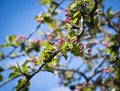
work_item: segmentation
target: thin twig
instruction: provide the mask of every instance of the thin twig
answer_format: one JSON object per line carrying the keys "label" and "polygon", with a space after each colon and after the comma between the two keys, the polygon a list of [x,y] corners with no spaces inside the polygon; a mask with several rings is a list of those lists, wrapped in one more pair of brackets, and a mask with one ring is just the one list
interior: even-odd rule
{"label": "thin twig", "polygon": [[80,74],[82,76],[83,76],[86,81],[87,82],[88,82],[88,78],[84,73],[77,70],[69,69],[54,69],[52,70],[63,71],[69,71]]}
{"label": "thin twig", "polygon": [[101,67],[104,62],[105,62],[105,57],[95,68],[92,74],[89,78],[89,80],[93,78],[97,73],[101,72],[102,71],[97,71],[99,67]]}
{"label": "thin twig", "polygon": [[0,88],[1,87],[13,80],[21,76],[22,75],[18,75],[12,78],[7,79],[7,80],[0,84]]}
{"label": "thin twig", "polygon": [[51,15],[53,15],[54,14],[56,9],[57,9],[57,7],[60,7],[58,6],[64,2],[64,0],[62,0],[58,3],[54,2],[55,6],[55,8],[52,10]]}
{"label": "thin twig", "polygon": [[20,90],[25,88],[26,85],[32,78],[34,76],[47,64],[47,62],[46,62],[40,66],[38,70],[36,70],[33,74],[26,77],[27,80],[26,81],[21,87],[19,87],[17,91],[21,91]]}
{"label": "thin twig", "polygon": [[[28,36],[21,44],[26,42],[35,32],[39,29],[42,23],[41,23],[38,25],[37,26]],[[7,54],[7,55],[2,57],[2,59],[5,59],[11,55],[20,45],[19,45],[15,47]]]}

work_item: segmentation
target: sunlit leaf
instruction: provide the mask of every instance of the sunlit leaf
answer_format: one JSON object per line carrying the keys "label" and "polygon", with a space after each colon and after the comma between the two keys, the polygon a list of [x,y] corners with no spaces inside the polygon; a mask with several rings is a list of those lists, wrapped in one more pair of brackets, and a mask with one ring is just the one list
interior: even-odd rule
{"label": "sunlit leaf", "polygon": [[9,74],[9,78],[12,78],[18,75],[20,73],[16,72],[13,72]]}
{"label": "sunlit leaf", "polygon": [[7,36],[7,41],[8,43],[12,43],[14,40],[15,42],[16,36],[14,35],[10,36]]}

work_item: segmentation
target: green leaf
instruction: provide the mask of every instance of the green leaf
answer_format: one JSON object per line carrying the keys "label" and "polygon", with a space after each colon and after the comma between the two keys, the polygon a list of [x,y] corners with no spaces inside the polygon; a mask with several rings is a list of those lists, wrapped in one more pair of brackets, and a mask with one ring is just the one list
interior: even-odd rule
{"label": "green leaf", "polygon": [[16,36],[14,35],[10,36],[7,36],[7,41],[8,43],[12,43],[16,38]]}
{"label": "green leaf", "polygon": [[90,3],[90,0],[85,0],[86,3]]}
{"label": "green leaf", "polygon": [[17,66],[18,72],[23,73],[18,63],[17,61]]}
{"label": "green leaf", "polygon": [[85,87],[84,89],[83,87],[83,91],[92,91],[92,89],[88,87]]}
{"label": "green leaf", "polygon": [[77,3],[71,3],[73,4],[69,4],[71,5],[69,6],[71,11],[76,11]]}
{"label": "green leaf", "polygon": [[107,14],[109,14],[112,8],[113,7],[109,7],[107,10]]}
{"label": "green leaf", "polygon": [[25,60],[25,61],[22,65],[22,67],[25,67],[27,64],[28,62],[29,64],[30,60]]}
{"label": "green leaf", "polygon": [[53,66],[56,65],[57,61],[58,63],[58,58],[56,56],[51,60],[52,61],[48,63],[49,66]]}
{"label": "green leaf", "polygon": [[16,66],[12,66],[12,70],[15,72],[18,72],[18,70]]}
{"label": "green leaf", "polygon": [[22,72],[28,74],[29,73],[28,68],[30,66],[26,66],[22,68]]}
{"label": "green leaf", "polygon": [[65,59],[66,61],[68,57],[67,54],[63,54],[65,53],[62,54]]}
{"label": "green leaf", "polygon": [[1,74],[0,76],[0,81],[4,80],[3,79],[3,76]]}
{"label": "green leaf", "polygon": [[107,14],[107,15],[110,20],[113,16],[111,12],[112,7],[110,7],[109,9],[108,7]]}
{"label": "green leaf", "polygon": [[9,78],[12,78],[18,75],[18,72],[13,72],[9,74]]}
{"label": "green leaf", "polygon": [[73,24],[76,24],[78,22],[78,18],[76,18],[73,20]]}
{"label": "green leaf", "polygon": [[51,1],[52,3],[52,0],[39,0],[39,3],[43,5],[50,4]]}
{"label": "green leaf", "polygon": [[44,16],[44,21],[47,23],[51,23],[52,22],[52,18],[48,16],[46,16],[45,18]]}
{"label": "green leaf", "polygon": [[27,82],[27,84],[24,83],[26,83],[26,79],[25,78],[23,79],[19,79],[18,82],[17,86],[15,87],[16,89],[16,91],[18,91],[18,90],[21,86],[25,85],[25,87],[23,89],[22,87],[20,91],[28,91],[28,87],[30,86],[30,82]]}
{"label": "green leaf", "polygon": [[44,71],[45,70],[49,72],[52,72],[53,74],[53,70],[52,67],[51,67],[47,65],[44,67]]}
{"label": "green leaf", "polygon": [[10,43],[6,43],[1,45],[0,44],[0,48],[10,47]]}
{"label": "green leaf", "polygon": [[80,14],[80,12],[78,10],[75,14],[74,12],[73,18],[74,18]]}
{"label": "green leaf", "polygon": [[71,29],[69,33],[70,37],[72,37],[76,36],[76,31],[72,30]]}

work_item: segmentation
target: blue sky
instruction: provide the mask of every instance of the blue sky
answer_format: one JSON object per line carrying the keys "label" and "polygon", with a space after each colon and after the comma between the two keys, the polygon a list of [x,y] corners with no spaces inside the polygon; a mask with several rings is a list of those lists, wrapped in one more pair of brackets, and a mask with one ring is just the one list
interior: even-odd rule
{"label": "blue sky", "polygon": [[[3,43],[7,35],[11,35],[15,34],[16,35],[23,34],[27,36],[37,25],[37,23],[33,20],[34,16],[38,14],[43,11],[43,10],[39,4],[38,5],[38,0],[0,0],[0,44]],[[49,90],[57,87],[59,87],[58,83],[59,79],[52,74],[47,72],[42,72],[38,74],[31,80],[31,82],[30,91],[59,91],[57,90]],[[112,10],[114,11],[120,9],[120,0],[104,0],[105,2],[106,8],[110,6],[113,6]],[[12,84],[14,85],[16,84],[16,80],[13,81],[1,88],[0,87],[0,91],[11,91]],[[11,61],[9,60],[3,60],[9,63]],[[5,75],[5,79],[7,77],[6,74],[7,73],[2,73]],[[24,60],[22,59],[16,59],[19,60]],[[65,91],[65,90],[59,90],[61,91]],[[68,1],[72,1],[70,0],[65,0]],[[4,51],[2,50],[0,50],[0,51]],[[0,64],[0,65],[4,65],[2,64]],[[66,91],[69,91],[67,89]]]}

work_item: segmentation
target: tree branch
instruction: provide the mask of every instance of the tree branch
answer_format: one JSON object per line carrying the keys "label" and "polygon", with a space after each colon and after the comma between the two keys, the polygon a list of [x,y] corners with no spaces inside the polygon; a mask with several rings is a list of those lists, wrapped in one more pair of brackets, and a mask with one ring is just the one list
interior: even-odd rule
{"label": "tree branch", "polygon": [[41,23],[38,25],[37,26],[28,36],[21,44],[15,47],[5,56],[4,56],[0,59],[7,59],[5,58],[10,57],[11,54],[23,43],[24,43],[37,31],[40,27],[42,23]]}
{"label": "tree branch", "polygon": [[105,57],[95,68],[91,76],[88,78],[89,80],[93,78],[96,74],[101,72],[102,70],[101,71],[97,71],[100,66],[102,66],[102,65],[105,61]]}
{"label": "tree branch", "polygon": [[53,15],[54,14],[56,9],[58,8],[56,7],[60,7],[58,6],[64,2],[64,0],[61,0],[59,3],[53,2],[55,4],[55,8],[52,10],[51,14]]}
{"label": "tree branch", "polygon": [[13,80],[23,75],[18,75],[12,78],[8,79],[0,84],[0,88],[1,87]]}
{"label": "tree branch", "polygon": [[82,77],[83,75],[83,77],[86,81],[87,83],[89,79],[88,78],[85,74],[86,73],[81,72],[77,70],[71,69],[54,69],[52,70],[63,71],[69,71],[80,74]]}
{"label": "tree branch", "polygon": [[32,78],[33,77],[38,73],[39,73],[39,72],[46,64],[52,60],[52,58],[58,53],[54,53],[54,51],[47,60],[44,60],[44,63],[31,75],[26,75],[26,82],[20,87],[19,87],[17,91],[21,91],[20,90],[25,88],[26,85]]}

